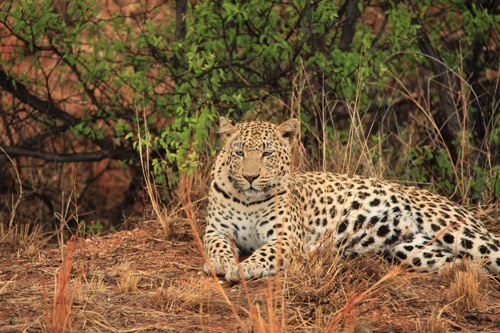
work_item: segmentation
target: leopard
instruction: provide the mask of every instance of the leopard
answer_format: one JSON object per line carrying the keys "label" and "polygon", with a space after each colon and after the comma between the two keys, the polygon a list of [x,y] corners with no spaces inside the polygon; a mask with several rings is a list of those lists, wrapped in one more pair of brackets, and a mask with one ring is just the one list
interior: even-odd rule
{"label": "leopard", "polygon": [[223,276],[231,283],[272,275],[289,265],[295,256],[307,254],[327,239],[344,256],[372,253],[382,254],[402,263],[409,270],[417,272],[435,272],[466,258],[480,261],[485,269],[497,276],[500,271],[500,237],[489,232],[483,223],[464,207],[444,197],[419,187],[403,185],[399,182],[324,171],[306,172],[292,171],[293,147],[300,132],[300,121],[292,118],[278,125],[264,120],[235,124],[223,117],[219,118],[219,132],[223,145],[213,165],[206,212],[206,226],[203,242],[205,257],[205,273]]}

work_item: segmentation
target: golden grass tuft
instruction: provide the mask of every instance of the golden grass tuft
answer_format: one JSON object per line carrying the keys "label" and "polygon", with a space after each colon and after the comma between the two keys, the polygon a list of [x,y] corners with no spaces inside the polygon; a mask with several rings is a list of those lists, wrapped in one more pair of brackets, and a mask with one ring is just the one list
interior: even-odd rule
{"label": "golden grass tuft", "polygon": [[206,278],[194,277],[182,283],[168,283],[163,279],[160,286],[156,288],[155,308],[168,312],[175,311],[206,312],[213,311],[214,307],[227,311],[227,304],[222,300],[213,283],[219,283],[216,281],[207,281]]}
{"label": "golden grass tuft", "polygon": [[118,282],[118,285],[119,289],[122,294],[126,294],[133,293],[137,291],[137,287],[140,280],[140,278],[134,271],[130,269],[130,265],[126,265],[122,267],[121,272],[121,278]]}
{"label": "golden grass tuft", "polygon": [[314,250],[306,256],[297,256],[283,273],[280,282],[281,289],[286,301],[287,307],[294,309],[294,316],[289,316],[287,324],[291,327],[299,327],[308,330],[314,330],[334,332],[342,329],[351,332],[371,332],[373,318],[368,315],[359,315],[359,307],[366,303],[370,303],[374,296],[385,288],[405,280],[398,277],[399,269],[396,265],[393,269],[379,256],[370,253],[345,260],[330,242],[326,241],[327,246],[323,246]]}
{"label": "golden grass tuft", "polygon": [[4,249],[17,252],[18,253],[35,259],[40,253],[40,251],[49,240],[50,236],[44,236],[41,225],[35,224],[35,225],[23,223],[17,221],[11,226],[7,225],[6,223],[0,222],[0,249]]}
{"label": "golden grass tuft", "polygon": [[42,227],[36,223],[27,223],[20,218],[18,212],[20,205],[26,195],[23,191],[22,181],[18,171],[17,163],[9,157],[5,152],[1,146],[0,151],[5,154],[12,166],[12,173],[16,176],[12,178],[17,179],[18,193],[17,197],[12,196],[10,199],[10,206],[5,206],[8,207],[9,214],[4,214],[3,208],[0,212],[0,250],[4,250],[15,251],[19,254],[23,254],[31,258],[35,258],[39,253],[41,248],[48,242],[49,238],[43,236]]}
{"label": "golden grass tuft", "polygon": [[90,302],[95,303],[94,297],[96,294],[106,292],[107,286],[106,288],[106,283],[103,275],[89,275],[86,271],[82,276],[82,280],[80,288],[76,290],[74,301],[75,304],[85,304]]}
{"label": "golden grass tuft", "polygon": [[438,309],[440,308],[434,307],[430,315],[425,321],[423,326],[418,329],[418,333],[449,333],[449,327],[445,319],[442,317],[443,313],[443,309]]}
{"label": "golden grass tuft", "polygon": [[451,303],[450,307],[454,310],[457,315],[461,315],[466,312],[476,311],[479,312],[482,310],[482,296],[480,292],[481,277],[480,272],[480,267],[475,263],[468,263],[464,270],[457,268],[454,271],[454,277],[449,288],[449,299]]}

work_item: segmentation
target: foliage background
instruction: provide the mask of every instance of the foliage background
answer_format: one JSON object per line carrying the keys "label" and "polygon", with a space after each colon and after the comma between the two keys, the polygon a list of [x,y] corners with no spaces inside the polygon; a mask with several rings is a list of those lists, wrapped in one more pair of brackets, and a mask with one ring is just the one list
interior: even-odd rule
{"label": "foliage background", "polygon": [[[93,225],[97,221],[108,227],[131,223],[129,217],[142,213],[143,174],[138,144],[150,150],[149,169],[165,206],[174,207],[179,201],[179,179],[201,174],[195,196],[202,198],[217,145],[215,132],[219,114],[240,122],[257,119],[281,121],[295,115],[303,122],[298,168],[351,172],[397,180],[428,187],[463,203],[498,203],[500,195],[499,53],[500,4],[496,1],[299,1],[202,1],[40,0],[10,0],[0,3],[0,199],[2,219],[6,221],[17,208],[19,220],[55,225],[69,209]],[[14,197],[21,197],[20,206],[11,204]],[[146,140],[139,141],[139,133],[147,133]],[[71,197],[72,207],[63,205]]]}

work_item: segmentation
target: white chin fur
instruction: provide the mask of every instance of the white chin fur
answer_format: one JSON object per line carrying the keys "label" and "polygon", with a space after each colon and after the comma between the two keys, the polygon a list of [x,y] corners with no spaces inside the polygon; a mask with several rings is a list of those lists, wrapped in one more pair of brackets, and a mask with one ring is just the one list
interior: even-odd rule
{"label": "white chin fur", "polygon": [[249,190],[245,190],[244,192],[247,197],[254,197],[262,195],[263,193],[264,192],[253,189],[247,189]]}

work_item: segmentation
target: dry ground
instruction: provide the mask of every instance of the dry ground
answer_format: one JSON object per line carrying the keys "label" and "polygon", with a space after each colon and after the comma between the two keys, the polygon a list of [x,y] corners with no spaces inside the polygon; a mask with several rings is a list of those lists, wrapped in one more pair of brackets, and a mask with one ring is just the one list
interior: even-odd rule
{"label": "dry ground", "polygon": [[115,331],[124,332],[147,331],[328,331],[381,332],[444,332],[449,331],[500,332],[500,283],[471,265],[450,269],[441,274],[416,274],[400,271],[399,267],[373,255],[344,260],[327,251],[320,256],[314,255],[307,260],[296,260],[286,272],[277,277],[270,277],[232,286],[221,280],[202,274],[203,261],[190,228],[176,227],[176,239],[169,241],[162,239],[159,225],[143,224],[135,230],[117,232],[109,235],[77,240],[64,246],[63,257],[59,248],[42,250],[28,256],[25,251],[3,251],[0,255],[0,330],[5,332],[28,331],[60,331],[64,328],[76,331]]}

